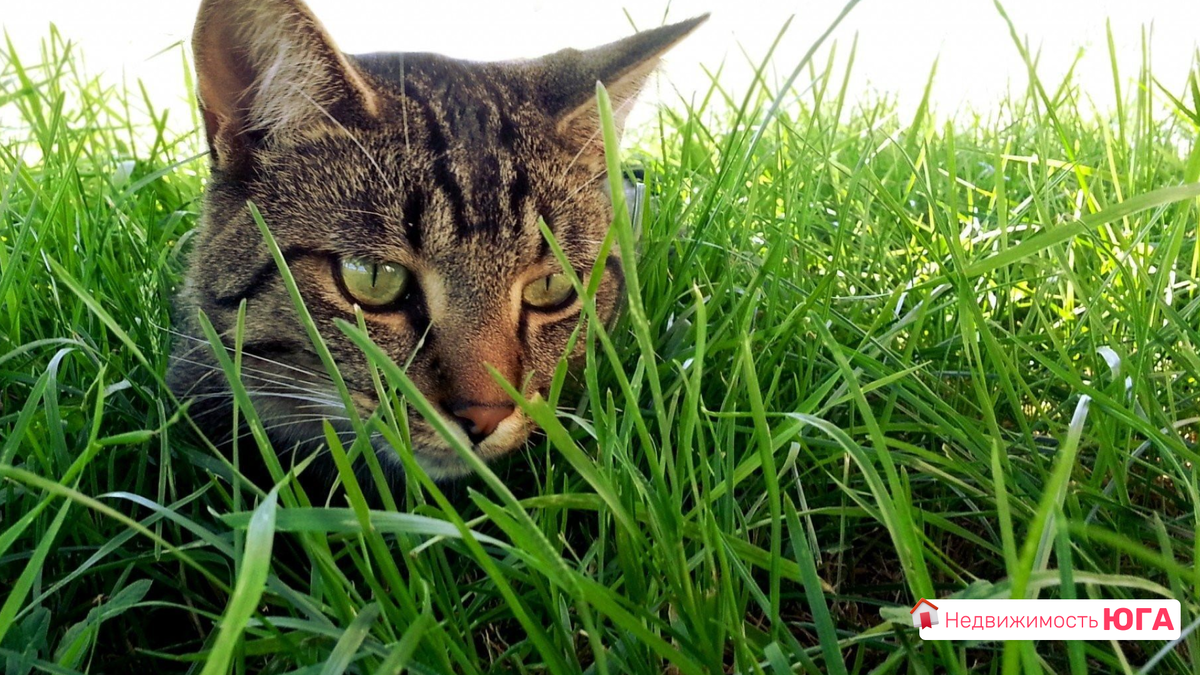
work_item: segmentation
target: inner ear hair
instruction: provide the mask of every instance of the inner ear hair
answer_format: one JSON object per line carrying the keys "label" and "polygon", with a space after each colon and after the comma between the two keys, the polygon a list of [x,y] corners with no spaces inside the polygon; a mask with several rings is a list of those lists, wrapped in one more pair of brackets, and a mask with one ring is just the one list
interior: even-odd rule
{"label": "inner ear hair", "polygon": [[288,142],[331,117],[337,120],[376,116],[377,110],[376,93],[337,47],[308,7],[299,0],[202,0],[192,39],[199,100],[208,139],[217,166],[233,165],[250,153],[258,143],[269,141]]}

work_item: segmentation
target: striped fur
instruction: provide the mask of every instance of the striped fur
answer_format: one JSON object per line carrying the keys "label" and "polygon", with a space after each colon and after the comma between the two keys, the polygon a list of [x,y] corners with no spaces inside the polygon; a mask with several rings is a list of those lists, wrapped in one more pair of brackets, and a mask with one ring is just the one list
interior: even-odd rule
{"label": "striped fur", "polygon": [[[307,304],[355,397],[359,414],[370,415],[379,404],[362,354],[332,325],[335,318],[354,320],[354,307],[335,283],[337,259],[357,256],[405,265],[417,281],[398,306],[386,312],[364,312],[370,333],[450,421],[463,405],[506,406],[512,402],[486,370],[487,363],[528,395],[545,391],[581,313],[579,301],[557,313],[530,312],[521,305],[521,288],[558,268],[536,224],[544,217],[577,273],[590,272],[611,219],[594,98],[595,81],[606,83],[620,122],[660,55],[697,26],[704,17],[642,33],[590,51],[565,50],[539,59],[504,63],[472,63],[429,54],[387,53],[351,56],[340,53],[314,16],[297,0],[204,0],[194,36],[200,98],[212,155],[212,173],[184,287],[177,302],[183,333],[197,338],[195,315],[202,310],[222,333],[232,333],[239,303],[248,305],[245,344],[248,386],[278,448],[299,450],[297,459],[320,449],[320,416],[346,417],[303,332],[279,274],[246,207],[247,199],[257,204],[284,252]],[[193,414],[216,438],[228,434],[229,390],[207,347],[184,337],[177,346],[169,380],[179,396],[195,398]],[[412,419],[412,436],[417,458],[433,476],[454,477],[466,469],[425,420]],[[500,457],[525,443],[532,424],[517,410],[483,440],[462,435],[484,459]],[[613,317],[621,296],[621,265],[611,258],[596,299],[600,317]],[[394,476],[399,473],[393,450],[377,440],[377,452]]]}

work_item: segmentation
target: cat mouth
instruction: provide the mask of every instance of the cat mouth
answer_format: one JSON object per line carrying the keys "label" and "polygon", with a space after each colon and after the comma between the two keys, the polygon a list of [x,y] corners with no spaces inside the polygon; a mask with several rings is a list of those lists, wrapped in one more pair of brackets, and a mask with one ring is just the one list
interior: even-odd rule
{"label": "cat mouth", "polygon": [[[409,436],[414,459],[434,481],[447,481],[466,476],[473,472],[471,464],[460,455],[455,445],[464,446],[485,463],[494,461],[522,447],[533,433],[533,421],[518,408],[505,418],[483,439],[473,440],[456,418],[440,406],[434,406],[440,423],[453,436],[453,442],[444,437],[435,426],[410,407],[408,419]],[[321,401],[320,409],[303,414],[306,419],[294,423],[282,421],[299,416],[292,405],[293,401],[270,396],[255,396],[255,403],[273,438],[285,445],[305,445],[321,441],[324,437],[314,416],[330,421],[346,444],[352,440],[353,431],[344,407],[332,400]],[[399,471],[405,470],[398,451],[381,433],[371,433],[371,442],[381,462]],[[363,419],[373,415],[378,405],[368,396],[356,393],[351,395]]]}
{"label": "cat mouth", "polygon": [[[446,480],[463,477],[472,473],[472,468],[449,441],[427,421],[415,414],[409,421],[413,455],[419,465],[433,480]],[[479,441],[473,441],[462,427],[445,411],[438,409],[443,426],[450,430],[456,441],[469,449],[484,462],[490,462],[509,454],[523,446],[532,433],[532,421],[519,409],[501,421],[489,435]],[[392,461],[399,462],[394,449],[381,437],[378,442],[384,445],[382,454],[389,455]]]}

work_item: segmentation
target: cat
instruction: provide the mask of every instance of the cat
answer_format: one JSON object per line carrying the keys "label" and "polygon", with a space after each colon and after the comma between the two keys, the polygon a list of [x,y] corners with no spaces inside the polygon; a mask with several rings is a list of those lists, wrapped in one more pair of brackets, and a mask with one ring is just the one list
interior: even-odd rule
{"label": "cat", "polygon": [[[304,331],[276,264],[247,206],[248,199],[261,210],[363,419],[380,405],[364,355],[333,323],[337,317],[354,323],[358,305],[372,339],[398,363],[457,435],[487,462],[523,446],[535,427],[487,371],[488,364],[525,395],[544,394],[581,316],[581,303],[538,227],[539,216],[552,231],[577,274],[587,279],[613,216],[594,90],[597,81],[605,83],[619,131],[634,99],[664,53],[707,19],[707,14],[584,51],[568,49],[535,59],[509,62],[469,62],[426,53],[342,54],[310,10],[300,0],[203,0],[192,38],[199,100],[212,166],[184,283],[175,301],[179,333],[167,381],[206,436],[229,443],[232,394],[196,318],[201,310],[231,348],[240,303],[246,303],[242,378],[275,448],[296,462],[324,446],[322,419],[349,435],[347,412]],[[409,417],[414,457],[430,476],[444,481],[470,473],[466,464],[428,422],[415,413]],[[598,318],[607,323],[617,312],[623,292],[622,265],[615,248],[606,260],[595,301]],[[398,457],[382,438],[373,438],[376,453],[390,480],[402,475]],[[332,481],[332,462],[314,470]],[[569,359],[579,360],[581,340]]]}

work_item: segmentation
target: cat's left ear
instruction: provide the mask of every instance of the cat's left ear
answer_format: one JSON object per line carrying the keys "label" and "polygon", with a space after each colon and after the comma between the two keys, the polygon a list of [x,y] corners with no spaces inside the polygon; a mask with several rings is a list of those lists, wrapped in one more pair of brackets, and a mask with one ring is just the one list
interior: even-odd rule
{"label": "cat's left ear", "polygon": [[199,97],[209,143],[217,166],[229,169],[245,161],[260,145],[297,138],[318,124],[374,116],[377,96],[351,62],[342,54],[303,0],[202,0],[193,35],[193,44]]}
{"label": "cat's left ear", "polygon": [[612,43],[584,51],[569,49],[554,53],[533,62],[535,83],[542,107],[555,119],[557,129],[568,142],[579,147],[583,154],[603,158],[603,144],[595,94],[596,81],[602,82],[610,97],[616,129],[619,135],[635,98],[665,53],[708,19],[708,13],[681,22],[645,31]]}

